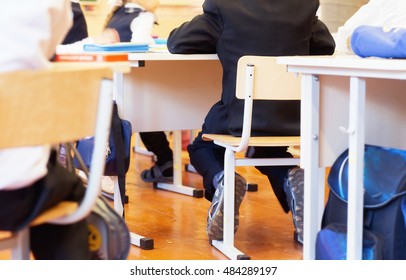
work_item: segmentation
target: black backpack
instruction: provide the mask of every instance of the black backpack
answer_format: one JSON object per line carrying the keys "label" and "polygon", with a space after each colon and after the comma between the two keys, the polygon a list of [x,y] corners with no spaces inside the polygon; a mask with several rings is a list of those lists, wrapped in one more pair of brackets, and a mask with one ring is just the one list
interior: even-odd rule
{"label": "black backpack", "polygon": [[124,220],[109,204],[104,197],[99,196],[93,209],[87,219],[89,234],[89,248],[92,254],[92,259],[111,260],[125,260],[128,256],[131,244],[130,241],[130,235],[128,227]]}
{"label": "black backpack", "polygon": [[[392,149],[369,145],[365,145],[364,168],[364,215],[363,238],[363,259],[406,259],[406,151]],[[331,168],[328,178],[328,183],[330,191],[323,215],[322,228],[317,237],[316,244],[316,259],[346,259],[347,204],[348,176],[348,149],[340,155]]]}

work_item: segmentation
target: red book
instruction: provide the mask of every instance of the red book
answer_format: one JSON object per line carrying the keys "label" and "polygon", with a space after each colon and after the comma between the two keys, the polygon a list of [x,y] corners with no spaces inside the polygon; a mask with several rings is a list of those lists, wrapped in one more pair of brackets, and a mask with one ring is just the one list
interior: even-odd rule
{"label": "red book", "polygon": [[126,53],[114,53],[108,52],[110,53],[75,53],[57,54],[55,57],[55,61],[58,62],[113,62],[128,61],[128,54]]}

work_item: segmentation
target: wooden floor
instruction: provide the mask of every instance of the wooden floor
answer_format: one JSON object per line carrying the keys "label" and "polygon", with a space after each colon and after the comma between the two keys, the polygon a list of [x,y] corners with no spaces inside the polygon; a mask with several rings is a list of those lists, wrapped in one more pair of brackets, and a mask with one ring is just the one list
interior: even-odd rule
{"label": "wooden floor", "polygon": [[[227,259],[224,255],[211,246],[205,233],[207,214],[210,202],[203,198],[195,198],[163,190],[155,189],[151,184],[145,183],[139,178],[140,172],[153,164],[151,157],[135,153],[128,174],[127,192],[129,196],[129,203],[126,207],[126,220],[131,231],[154,240],[154,250],[143,250],[133,245],[128,259],[138,259],[149,260],[153,259],[166,260],[206,260]],[[269,181],[254,168],[240,167],[236,170],[245,177],[248,182],[256,183],[260,186],[258,192],[247,192],[240,209],[240,227],[236,234],[235,244],[238,249],[255,260],[293,260],[302,259],[302,246],[293,240],[293,227],[290,213],[285,214],[276,199],[271,189]],[[200,175],[184,171],[183,184],[197,188],[203,188]],[[187,153],[183,155],[184,163],[187,163]]]}
{"label": "wooden floor", "polygon": [[[130,168],[127,175],[127,193],[129,197],[129,204],[125,205],[126,221],[131,231],[143,236],[154,240],[154,250],[144,250],[132,245],[128,259],[133,260],[222,260],[227,258],[213,247],[209,243],[205,232],[207,213],[210,203],[203,198],[195,198],[154,188],[151,184],[142,182],[138,174],[153,164],[152,157],[133,152]],[[272,191],[268,180],[254,168],[244,168],[240,167],[236,170],[246,178],[248,182],[256,183],[260,186],[257,192],[247,192],[240,209],[240,227],[236,234],[235,246],[254,260],[297,260],[302,259],[302,246],[293,240],[293,227],[290,213],[285,214],[279,205]],[[202,188],[201,177],[197,174],[184,171],[183,184],[197,188]],[[0,252],[0,259],[9,259],[9,252]],[[187,153],[182,157],[187,164]]]}

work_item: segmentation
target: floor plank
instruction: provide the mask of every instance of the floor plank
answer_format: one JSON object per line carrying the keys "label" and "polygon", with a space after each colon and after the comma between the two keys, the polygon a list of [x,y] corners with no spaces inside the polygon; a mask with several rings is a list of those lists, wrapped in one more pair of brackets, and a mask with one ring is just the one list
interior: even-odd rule
{"label": "floor plank", "polygon": [[[135,246],[131,247],[130,259],[190,260],[204,260],[227,259],[224,255],[211,246],[205,233],[207,213],[210,203],[203,198],[195,198],[154,188],[151,184],[142,182],[139,176],[140,172],[153,164],[151,157],[134,153],[128,176],[127,194],[130,200],[125,209],[126,213],[126,220],[130,229],[138,234],[154,239],[155,248],[151,250],[143,250]],[[248,182],[256,183],[260,186],[258,192],[247,192],[240,209],[240,227],[236,234],[235,244],[237,248],[254,259],[261,260],[273,259],[288,260],[302,259],[302,246],[293,240],[293,227],[290,213],[285,214],[276,199],[272,191],[268,180],[253,167],[238,167],[237,171],[245,177]],[[201,177],[196,173],[185,172],[183,179],[183,184],[197,188],[202,188]],[[187,163],[187,155],[184,155],[184,163]]]}

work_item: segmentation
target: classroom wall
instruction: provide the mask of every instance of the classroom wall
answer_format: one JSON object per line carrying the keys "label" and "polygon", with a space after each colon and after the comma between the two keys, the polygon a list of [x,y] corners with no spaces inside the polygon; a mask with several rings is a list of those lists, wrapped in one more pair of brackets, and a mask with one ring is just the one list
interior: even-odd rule
{"label": "classroom wall", "polygon": [[[166,38],[172,29],[191,19],[196,15],[201,13],[203,0],[161,0],[161,3],[156,12],[158,21],[158,25],[155,26],[154,30],[154,34],[162,38]],[[93,36],[100,34],[106,17],[110,10],[110,6],[108,5],[107,0],[100,0],[96,1],[80,1],[87,20],[90,35]]]}
{"label": "classroom wall", "polygon": [[338,27],[342,26],[348,18],[352,16],[362,5],[366,4],[370,0],[320,0],[320,7],[318,13],[319,17],[327,26],[332,33],[337,32]]}
{"label": "classroom wall", "polygon": [[180,0],[176,1],[166,0],[161,0],[161,4],[157,11],[157,16],[159,25],[155,26],[155,35],[158,35],[159,37],[166,38],[169,34],[171,30],[185,22],[191,20],[195,16],[202,13],[202,6],[203,0]]}
{"label": "classroom wall", "polygon": [[[191,19],[196,15],[202,13],[202,4],[204,0],[161,0],[161,4],[156,11],[159,25],[155,25],[154,34],[162,38],[166,38],[172,29]],[[321,20],[325,22],[331,32],[336,32],[338,27],[340,26],[364,4],[370,0],[320,0],[320,7],[318,14]],[[88,22],[90,35],[99,35],[103,27],[104,21],[108,13],[110,8],[106,0],[82,0],[81,2]]]}

